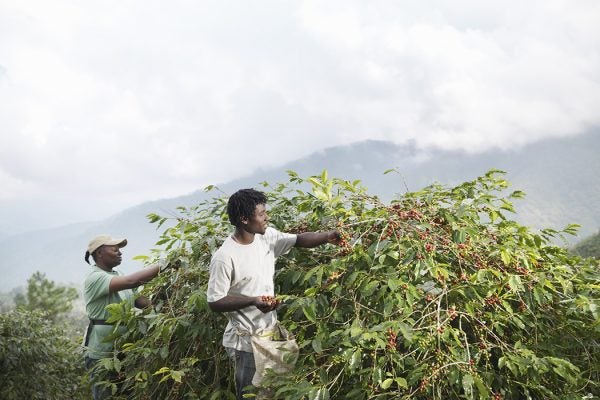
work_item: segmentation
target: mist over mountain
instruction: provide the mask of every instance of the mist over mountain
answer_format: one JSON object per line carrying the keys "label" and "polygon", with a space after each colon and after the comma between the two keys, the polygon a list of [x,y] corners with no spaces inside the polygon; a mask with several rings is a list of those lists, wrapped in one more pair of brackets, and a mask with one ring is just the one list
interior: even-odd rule
{"label": "mist over mountain", "polygon": [[[600,130],[593,130],[586,134],[568,138],[546,140],[508,151],[495,150],[473,155],[462,151],[446,151],[437,149],[419,150],[412,143],[398,144],[382,141],[365,141],[346,146],[333,147],[281,166],[249,172],[247,176],[218,185],[220,189],[229,194],[242,187],[258,187],[260,182],[266,181],[272,183],[287,181],[286,170],[293,170],[304,176],[319,174],[327,168],[329,175],[350,180],[360,179],[369,192],[387,200],[398,194],[419,189],[435,182],[447,185],[454,185],[481,175],[491,168],[504,170],[513,190],[521,190],[527,193],[526,198],[515,203],[517,214],[513,217],[520,222],[535,229],[550,227],[561,228],[570,223],[582,224],[579,236],[570,240],[571,244],[598,231],[600,224],[600,159]],[[129,244],[124,249],[123,271],[130,272],[142,265],[130,259],[136,255],[149,253],[160,233],[153,224],[147,222],[146,215],[151,212],[163,215],[176,214],[176,207],[193,205],[213,194],[200,190],[183,196],[140,204],[100,221],[71,224],[57,228],[14,235],[9,228],[4,227],[0,232],[0,291],[7,291],[16,286],[24,285],[28,277],[37,270],[44,272],[48,278],[61,283],[75,283],[79,286],[88,268],[83,259],[88,240],[101,232],[128,238]],[[397,173],[383,174],[387,169],[395,168]]]}

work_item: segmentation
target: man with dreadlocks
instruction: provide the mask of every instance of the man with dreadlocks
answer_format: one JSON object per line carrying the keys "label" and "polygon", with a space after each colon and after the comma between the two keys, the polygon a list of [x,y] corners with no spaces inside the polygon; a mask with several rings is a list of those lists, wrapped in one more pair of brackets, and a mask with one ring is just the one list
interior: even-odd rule
{"label": "man with dreadlocks", "polygon": [[249,336],[239,332],[253,333],[267,330],[277,324],[276,303],[273,299],[275,258],[286,253],[293,247],[311,248],[326,243],[337,243],[340,237],[337,231],[317,232],[306,232],[299,235],[280,232],[268,225],[265,193],[251,189],[242,189],[233,194],[228,200],[227,211],[229,219],[235,230],[214,254],[210,264],[210,275],[207,292],[208,304],[213,311],[224,312],[229,321],[223,336],[223,344],[235,364],[235,379],[237,399],[243,399],[244,388],[250,386],[255,372],[254,356]]}

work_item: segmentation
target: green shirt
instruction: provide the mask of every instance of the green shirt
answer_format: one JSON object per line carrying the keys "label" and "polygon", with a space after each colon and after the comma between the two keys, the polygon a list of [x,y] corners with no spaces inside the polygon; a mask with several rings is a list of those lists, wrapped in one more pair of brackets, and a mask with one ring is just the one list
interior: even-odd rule
{"label": "green shirt", "polygon": [[[133,307],[134,299],[134,291],[130,289],[109,293],[109,286],[110,282],[113,277],[123,275],[120,271],[116,270],[107,272],[95,265],[92,266],[85,279],[84,290],[84,299],[86,306],[86,312],[89,319],[95,319],[106,320],[109,316],[106,306],[110,304],[119,303],[123,300],[128,300]],[[107,336],[111,335],[114,327],[110,325],[93,325],[91,330],[86,351],[86,357],[97,359],[107,357],[111,357],[114,349],[114,342],[110,340],[104,340]],[[118,327],[125,332],[125,327]]]}

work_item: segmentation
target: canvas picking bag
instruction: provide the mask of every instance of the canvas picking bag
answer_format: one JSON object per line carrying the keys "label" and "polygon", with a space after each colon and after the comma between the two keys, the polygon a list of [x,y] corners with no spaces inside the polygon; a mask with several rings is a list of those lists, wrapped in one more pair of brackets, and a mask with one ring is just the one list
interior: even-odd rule
{"label": "canvas picking bag", "polygon": [[266,331],[252,335],[251,340],[255,362],[256,371],[253,378],[252,383],[255,386],[260,386],[267,370],[270,369],[277,373],[285,373],[292,370],[298,358],[299,349],[294,336],[281,326],[278,322],[272,330]]}

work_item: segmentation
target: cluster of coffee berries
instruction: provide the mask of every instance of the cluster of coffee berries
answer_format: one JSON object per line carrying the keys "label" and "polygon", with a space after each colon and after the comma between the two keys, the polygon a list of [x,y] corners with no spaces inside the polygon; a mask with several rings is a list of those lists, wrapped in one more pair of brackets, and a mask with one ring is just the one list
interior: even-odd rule
{"label": "cluster of coffee berries", "polygon": [[270,307],[275,307],[279,305],[280,304],[280,300],[275,298],[275,297],[267,295],[262,295],[264,296],[260,296],[260,298],[261,302],[265,303]]}
{"label": "cluster of coffee berries", "polygon": [[350,254],[352,251],[352,246],[350,243],[351,237],[348,231],[348,227],[344,225],[343,221],[337,221],[337,227],[336,231],[337,235],[334,242],[338,246],[339,250],[337,256],[344,256]]}
{"label": "cluster of coffee berries", "polygon": [[495,294],[486,298],[485,301],[486,305],[493,307],[494,307],[501,303],[501,299],[496,295]]}
{"label": "cluster of coffee berries", "polygon": [[523,300],[520,300],[519,307],[519,311],[521,312],[525,312],[527,310],[527,306]]}
{"label": "cluster of coffee berries", "polygon": [[400,227],[400,222],[393,219],[389,219],[386,229],[382,234],[381,239],[382,240],[384,240],[390,237],[395,234],[396,230]]}
{"label": "cluster of coffee berries", "polygon": [[340,254],[340,255],[344,256],[350,254],[352,251],[352,246],[346,241],[342,240],[340,243],[340,249],[341,247]]}
{"label": "cluster of coffee berries", "polygon": [[527,276],[530,273],[528,269],[522,266],[517,266],[515,269],[517,273]]}
{"label": "cluster of coffee berries", "polygon": [[307,222],[306,221],[302,221],[296,226],[291,228],[290,231],[290,232],[298,234],[306,232],[310,230],[310,228]]}
{"label": "cluster of coffee berries", "polygon": [[325,284],[326,285],[330,285],[340,277],[344,274],[342,273],[344,272],[334,271],[329,276]]}
{"label": "cluster of coffee berries", "polygon": [[401,205],[399,204],[395,204],[391,206],[391,210],[397,214],[401,219],[406,220],[412,219],[421,221],[420,220],[424,217],[423,216],[420,212],[415,209],[413,209],[406,211],[403,210]]}
{"label": "cluster of coffee berries", "polygon": [[388,349],[392,350],[397,348],[397,335],[390,327],[387,331],[387,337],[388,341],[387,346]]}
{"label": "cluster of coffee berries", "polygon": [[455,306],[451,306],[448,311],[448,316],[450,320],[454,320],[457,316],[458,315],[456,310]]}

